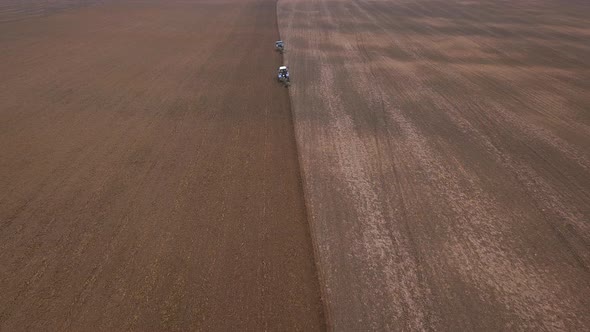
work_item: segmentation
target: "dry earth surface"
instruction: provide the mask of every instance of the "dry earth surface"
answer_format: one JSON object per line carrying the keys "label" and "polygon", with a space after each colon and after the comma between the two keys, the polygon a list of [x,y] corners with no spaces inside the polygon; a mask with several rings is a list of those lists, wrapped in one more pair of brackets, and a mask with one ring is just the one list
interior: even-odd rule
{"label": "dry earth surface", "polygon": [[32,18],[45,17],[57,13],[65,11],[104,3],[108,1],[110,2],[115,0],[2,0],[0,3],[0,23],[18,21]]}
{"label": "dry earth surface", "polygon": [[75,1],[45,1],[46,7],[30,7],[43,1],[9,1],[0,6],[0,257],[0,331],[35,330],[203,330],[322,329],[324,323],[300,179],[287,91],[275,83],[274,70],[282,61],[272,48],[278,35],[274,0],[122,1],[98,4]]}
{"label": "dry earth surface", "polygon": [[588,1],[406,0],[279,0],[278,12],[280,33],[285,42],[294,85],[290,88],[304,184],[330,327],[339,330],[439,330],[462,331],[503,330],[558,330],[581,331],[590,329],[590,42],[590,9]]}

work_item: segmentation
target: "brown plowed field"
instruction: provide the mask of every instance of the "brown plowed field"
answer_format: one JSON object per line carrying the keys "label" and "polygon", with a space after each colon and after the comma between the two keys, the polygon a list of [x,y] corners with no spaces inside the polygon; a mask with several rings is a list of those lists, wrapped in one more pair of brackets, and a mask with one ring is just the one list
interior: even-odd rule
{"label": "brown plowed field", "polygon": [[276,83],[273,73],[282,60],[272,49],[277,34],[275,2],[263,0],[201,0],[193,1],[130,1],[62,9],[54,15],[16,17],[0,25],[0,330],[144,330],[317,330],[323,327],[322,310],[301,186],[287,91]]}
{"label": "brown plowed field", "polygon": [[337,330],[438,330],[461,331],[505,330],[553,330],[588,331],[590,325],[590,8],[587,1],[406,0],[280,0],[278,9],[280,34],[285,41],[294,85],[290,88],[308,211],[316,244],[329,325]]}
{"label": "brown plowed field", "polygon": [[53,14],[79,8],[100,4],[107,2],[112,2],[117,0],[2,0],[0,3],[0,23],[19,21],[33,18],[46,17]]}

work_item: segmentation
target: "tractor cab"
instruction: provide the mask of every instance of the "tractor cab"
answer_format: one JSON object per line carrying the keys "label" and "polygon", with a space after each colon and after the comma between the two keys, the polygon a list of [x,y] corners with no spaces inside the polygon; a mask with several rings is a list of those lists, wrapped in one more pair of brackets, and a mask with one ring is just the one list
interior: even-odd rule
{"label": "tractor cab", "polygon": [[276,50],[281,51],[285,50],[284,49],[284,42],[281,40],[275,42],[275,46]]}
{"label": "tractor cab", "polygon": [[288,67],[286,66],[280,66],[278,70],[278,80],[281,82],[289,82],[289,76]]}

